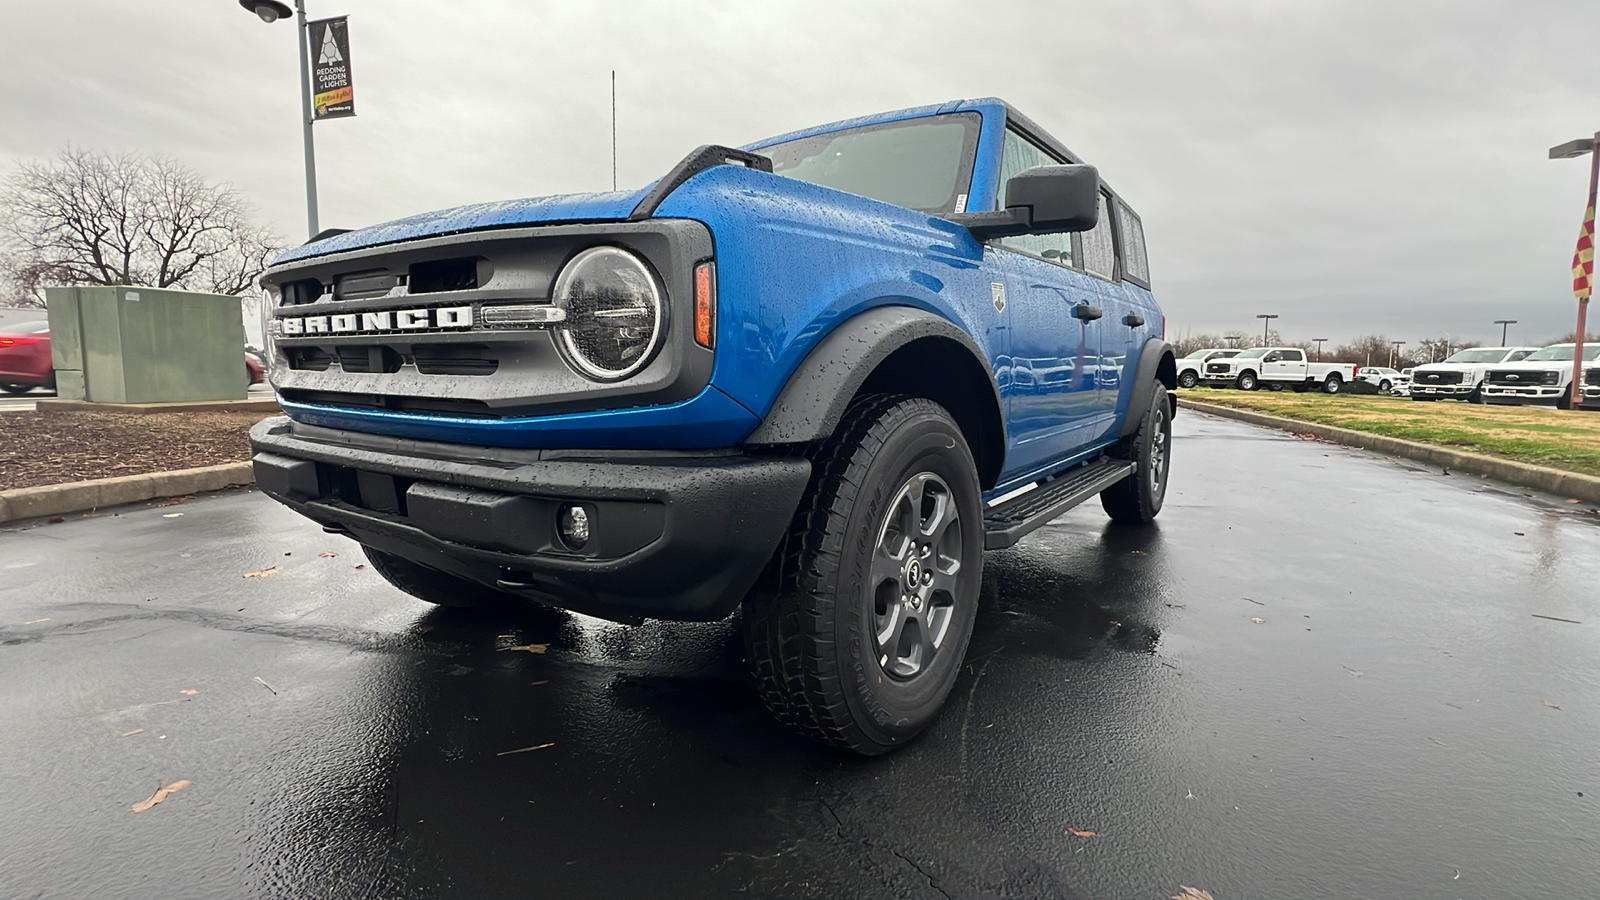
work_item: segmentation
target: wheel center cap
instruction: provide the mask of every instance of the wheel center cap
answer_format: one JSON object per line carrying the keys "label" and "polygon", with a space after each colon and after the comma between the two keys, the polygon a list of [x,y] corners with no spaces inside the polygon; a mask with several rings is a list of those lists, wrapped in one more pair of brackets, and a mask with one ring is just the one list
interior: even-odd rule
{"label": "wheel center cap", "polygon": [[905,582],[909,591],[915,591],[920,584],[922,572],[920,562],[915,559],[911,559],[907,564],[905,570]]}

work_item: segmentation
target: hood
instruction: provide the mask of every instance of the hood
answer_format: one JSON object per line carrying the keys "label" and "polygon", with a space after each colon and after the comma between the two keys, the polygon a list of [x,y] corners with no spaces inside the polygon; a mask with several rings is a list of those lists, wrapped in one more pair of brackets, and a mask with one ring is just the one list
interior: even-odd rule
{"label": "hood", "polygon": [[467,205],[408,217],[351,231],[289,249],[274,260],[272,266],[318,256],[410,240],[478,230],[529,225],[625,220],[649,190],[649,185],[633,191],[569,194]]}
{"label": "hood", "polygon": [[1452,363],[1438,362],[1424,364],[1414,367],[1413,373],[1440,372],[1465,372],[1477,369],[1514,365],[1514,363]]}

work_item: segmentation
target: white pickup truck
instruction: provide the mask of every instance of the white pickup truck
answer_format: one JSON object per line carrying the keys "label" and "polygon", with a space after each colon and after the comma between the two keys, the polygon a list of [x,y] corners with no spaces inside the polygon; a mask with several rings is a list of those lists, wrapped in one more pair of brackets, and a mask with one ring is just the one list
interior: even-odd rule
{"label": "white pickup truck", "polygon": [[1205,348],[1196,350],[1177,360],[1176,378],[1178,386],[1184,388],[1194,388],[1204,379],[1202,372],[1204,363],[1213,359],[1229,358],[1238,354],[1240,350],[1227,348]]}
{"label": "white pickup truck", "polygon": [[[1553,403],[1560,409],[1571,408],[1571,384],[1576,346],[1571,343],[1548,345],[1518,362],[1492,366],[1488,371],[1482,386],[1482,397],[1488,403]],[[1600,345],[1585,344],[1583,357],[1586,364],[1600,359]]]}
{"label": "white pickup truck", "polygon": [[1583,395],[1581,406],[1586,409],[1600,409],[1600,365],[1596,365],[1585,370],[1584,386],[1582,391]]}
{"label": "white pickup truck", "polygon": [[1324,363],[1307,361],[1305,350],[1292,347],[1259,347],[1242,351],[1234,358],[1209,360],[1205,366],[1205,380],[1212,385],[1232,385],[1242,390],[1255,390],[1264,384],[1269,390],[1282,390],[1285,386],[1299,393],[1314,387],[1332,395],[1341,392],[1347,384],[1355,379],[1360,366],[1352,363]]}
{"label": "white pickup truck", "polygon": [[1414,400],[1427,401],[1446,398],[1480,402],[1482,383],[1489,369],[1497,364],[1521,361],[1537,351],[1538,347],[1480,347],[1460,350],[1439,363],[1429,363],[1417,366],[1412,374],[1410,395]]}

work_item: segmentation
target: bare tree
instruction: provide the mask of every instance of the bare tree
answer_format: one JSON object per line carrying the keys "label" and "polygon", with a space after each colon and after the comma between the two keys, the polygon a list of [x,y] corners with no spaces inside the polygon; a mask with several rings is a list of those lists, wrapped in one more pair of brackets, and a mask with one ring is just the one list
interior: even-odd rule
{"label": "bare tree", "polygon": [[229,185],[208,183],[203,176],[168,157],[96,152],[68,147],[50,163],[22,162],[0,189],[0,291],[0,299],[20,305],[42,305],[42,287],[59,284],[136,285],[239,295],[246,292],[281,246],[274,234],[251,221],[251,206]]}

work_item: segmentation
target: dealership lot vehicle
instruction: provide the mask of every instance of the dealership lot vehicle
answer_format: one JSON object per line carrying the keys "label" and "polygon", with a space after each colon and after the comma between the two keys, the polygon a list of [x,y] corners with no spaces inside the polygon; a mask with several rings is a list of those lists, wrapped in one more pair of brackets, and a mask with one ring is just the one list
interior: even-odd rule
{"label": "dealership lot vehicle", "polygon": [[1203,380],[1203,367],[1205,362],[1214,359],[1224,359],[1238,355],[1239,350],[1226,348],[1206,348],[1194,351],[1177,360],[1177,386],[1184,388],[1193,388]]}
{"label": "dealership lot vehicle", "polygon": [[1586,409],[1600,409],[1600,365],[1585,369],[1584,375],[1583,398],[1580,405]]}
{"label": "dealership lot vehicle", "polygon": [[1382,392],[1387,393],[1393,386],[1402,382],[1405,378],[1400,371],[1392,368],[1384,367],[1361,367],[1357,373],[1357,378],[1375,386]]}
{"label": "dealership lot vehicle", "polygon": [[51,359],[51,349],[48,322],[40,321],[19,323],[0,330],[0,390],[10,394],[23,394],[37,387],[53,387],[55,380]]}
{"label": "dealership lot vehicle", "polygon": [[[1493,366],[1488,369],[1481,391],[1485,401],[1500,403],[1552,403],[1564,410],[1571,406],[1571,387],[1576,349],[1575,343],[1553,345],[1540,349],[1518,362]],[[1584,362],[1600,360],[1600,345],[1585,345],[1583,355]]]}
{"label": "dealership lot vehicle", "polygon": [[464,207],[323,238],[284,254],[265,275],[272,378],[288,418],[266,420],[252,432],[258,485],[281,502],[364,545],[375,569],[403,590],[440,605],[543,602],[619,621],[721,619],[743,602],[748,656],[766,703],[781,720],[830,744],[870,755],[895,749],[932,722],[959,670],[975,613],[985,550],[1006,547],[1074,505],[1097,497],[1114,521],[1145,524],[1159,512],[1165,492],[1176,367],[1152,293],[1139,217],[1074,154],[1003,102],[983,99],[909,110],[800,131],[744,148],[702,147],[647,189]]}
{"label": "dealership lot vehicle", "polygon": [[1519,362],[1541,349],[1534,347],[1497,347],[1493,348],[1471,348],[1458,351],[1441,362],[1418,365],[1412,372],[1410,395],[1416,400],[1423,401],[1445,398],[1477,402],[1481,400],[1482,383],[1490,368],[1497,364]]}
{"label": "dealership lot vehicle", "polygon": [[1272,390],[1281,390],[1286,387],[1298,391],[1317,388],[1331,395],[1343,390],[1347,382],[1354,380],[1359,366],[1347,363],[1320,363],[1308,361],[1304,349],[1290,347],[1259,347],[1243,351],[1231,358],[1210,360],[1205,365],[1205,379],[1211,384],[1221,386],[1231,385],[1242,390],[1254,390],[1263,385]]}

